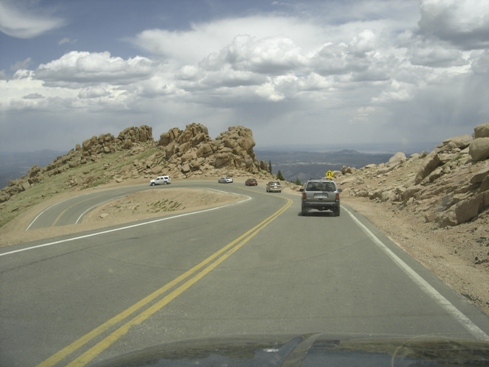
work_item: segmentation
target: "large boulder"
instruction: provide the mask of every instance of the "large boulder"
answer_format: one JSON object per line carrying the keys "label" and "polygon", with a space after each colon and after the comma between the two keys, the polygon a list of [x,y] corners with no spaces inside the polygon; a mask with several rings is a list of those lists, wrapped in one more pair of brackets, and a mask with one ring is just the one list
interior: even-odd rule
{"label": "large boulder", "polygon": [[473,139],[471,135],[466,134],[464,135],[458,136],[447,139],[443,141],[443,145],[450,147],[457,148],[461,149],[462,150],[469,146],[469,145]]}
{"label": "large boulder", "polygon": [[434,151],[427,156],[426,157],[415,178],[415,184],[419,184],[422,180],[435,170],[438,166],[440,166],[442,162],[438,154]]}
{"label": "large boulder", "polygon": [[196,152],[197,157],[206,157],[210,156],[213,152],[213,148],[211,144],[207,143],[200,145]]}
{"label": "large boulder", "polygon": [[401,189],[401,198],[403,202],[405,202],[407,201],[422,189],[418,186],[412,186],[402,191]]}
{"label": "large boulder", "polygon": [[159,147],[160,146],[166,147],[176,139],[177,139],[179,135],[182,132],[176,127],[171,129],[167,132],[160,135],[160,139],[158,143]]}
{"label": "large boulder", "polygon": [[442,213],[438,216],[437,221],[440,227],[453,226],[466,222],[474,218],[481,212],[486,209],[489,205],[489,190],[462,201],[452,206],[447,211]]}
{"label": "large boulder", "polygon": [[479,125],[474,128],[474,137],[475,139],[480,138],[489,137],[489,122],[487,122],[487,123]]}
{"label": "large boulder", "polygon": [[230,164],[233,156],[228,153],[219,153],[215,155],[214,167],[217,168],[221,168],[226,166]]}
{"label": "large boulder", "polygon": [[485,167],[480,170],[475,174],[472,177],[470,181],[472,183],[481,183],[488,175],[489,177],[489,167]]}
{"label": "large boulder", "polygon": [[396,166],[406,161],[407,158],[403,152],[398,152],[390,158],[387,164],[392,166],[392,165]]}
{"label": "large boulder", "polygon": [[473,160],[476,161],[480,161],[489,158],[489,137],[483,137],[481,138],[477,138],[473,140],[470,144],[469,149],[469,153]]}

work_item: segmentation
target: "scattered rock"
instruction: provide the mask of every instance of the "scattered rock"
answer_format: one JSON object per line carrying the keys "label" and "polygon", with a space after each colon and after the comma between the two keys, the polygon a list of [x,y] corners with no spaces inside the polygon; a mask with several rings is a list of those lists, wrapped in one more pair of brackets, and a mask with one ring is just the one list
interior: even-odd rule
{"label": "scattered rock", "polygon": [[[447,139],[428,154],[424,152],[412,155],[407,160],[404,154],[396,153],[386,164],[370,165],[354,171],[344,166],[341,171],[343,175],[338,179],[343,188],[351,197],[366,197],[373,201],[391,203],[393,210],[407,210],[417,213],[426,222],[432,222],[442,228],[457,226],[463,223],[474,221],[489,208],[489,164],[479,160],[483,158],[475,153],[481,142],[489,141],[489,137],[482,137],[485,133],[489,123],[477,127],[477,139],[467,134]],[[470,151],[473,159],[468,156]]]}

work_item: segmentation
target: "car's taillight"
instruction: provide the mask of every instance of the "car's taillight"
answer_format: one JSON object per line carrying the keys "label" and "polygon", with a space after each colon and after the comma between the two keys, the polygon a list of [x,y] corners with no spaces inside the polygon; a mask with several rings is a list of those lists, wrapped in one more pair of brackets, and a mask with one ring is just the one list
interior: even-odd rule
{"label": "car's taillight", "polygon": [[336,193],[336,201],[339,201],[340,199],[340,194],[338,193]]}
{"label": "car's taillight", "polygon": [[305,192],[303,192],[302,195],[302,199],[305,200],[306,200],[307,196]]}

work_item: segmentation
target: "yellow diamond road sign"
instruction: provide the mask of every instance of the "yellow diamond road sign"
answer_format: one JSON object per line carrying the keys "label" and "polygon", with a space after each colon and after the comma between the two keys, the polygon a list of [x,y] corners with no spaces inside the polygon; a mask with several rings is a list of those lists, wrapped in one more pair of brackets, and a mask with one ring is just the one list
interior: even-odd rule
{"label": "yellow diamond road sign", "polygon": [[330,170],[328,170],[326,174],[326,176],[328,179],[332,179],[334,175],[334,173]]}

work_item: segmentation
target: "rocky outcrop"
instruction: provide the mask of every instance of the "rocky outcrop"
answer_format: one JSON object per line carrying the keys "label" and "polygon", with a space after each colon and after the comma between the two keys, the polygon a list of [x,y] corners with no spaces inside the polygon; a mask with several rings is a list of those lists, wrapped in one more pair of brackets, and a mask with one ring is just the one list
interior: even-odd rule
{"label": "rocky outcrop", "polygon": [[242,126],[229,127],[227,131],[222,133],[214,141],[209,137],[207,128],[201,124],[194,123],[186,126],[184,131],[174,128],[165,133],[161,134],[158,144],[161,148],[168,163],[164,170],[178,175],[182,174],[186,177],[197,174],[201,174],[218,169],[239,170],[256,174],[260,171],[269,171],[266,162],[258,162],[253,151],[255,144],[251,130]]}
{"label": "rocky outcrop", "polygon": [[[83,188],[110,182],[122,182],[129,179],[147,178],[169,173],[173,178],[187,178],[195,176],[207,177],[225,175],[269,175],[268,166],[265,162],[258,162],[253,151],[255,144],[251,130],[242,126],[230,127],[215,139],[210,138],[206,126],[192,122],[183,131],[175,127],[160,135],[159,142],[154,142],[152,128],[146,125],[126,128],[116,137],[111,134],[104,134],[87,139],[66,154],[57,158],[51,163],[44,167],[33,166],[26,175],[16,180],[11,180],[6,188],[0,190],[0,203],[9,200],[12,196],[36,186],[52,176],[63,174],[67,176],[64,189],[76,187]],[[103,168],[93,168],[95,164],[98,167],[103,164]]]}
{"label": "rocky outcrop", "polygon": [[116,139],[112,134],[103,134],[98,137],[94,136],[91,138],[84,141],[81,146],[77,145],[76,151],[82,150],[82,156],[86,158],[96,157],[100,154],[104,154],[113,153],[117,151],[131,149],[135,144],[144,143],[149,143],[153,144],[152,129],[151,127],[145,125],[138,127],[129,127],[120,133]]}
{"label": "rocky outcrop", "polygon": [[368,198],[373,201],[388,203],[398,210],[409,210],[424,218],[426,222],[431,222],[440,227],[453,226],[470,221],[476,220],[483,213],[489,209],[489,154],[477,154],[480,145],[484,146],[489,137],[483,136],[489,132],[489,124],[484,124],[475,128],[473,136],[465,135],[447,139],[428,154],[414,154],[403,162],[398,153],[386,164],[377,165],[369,165],[356,170],[344,166],[338,180],[347,195]]}

